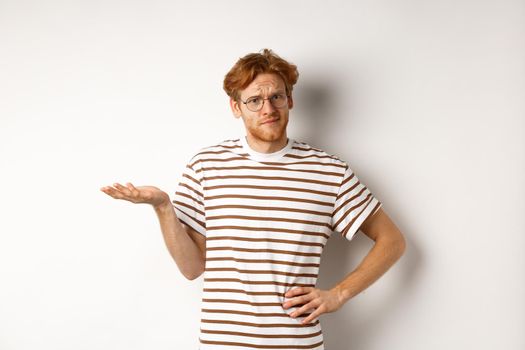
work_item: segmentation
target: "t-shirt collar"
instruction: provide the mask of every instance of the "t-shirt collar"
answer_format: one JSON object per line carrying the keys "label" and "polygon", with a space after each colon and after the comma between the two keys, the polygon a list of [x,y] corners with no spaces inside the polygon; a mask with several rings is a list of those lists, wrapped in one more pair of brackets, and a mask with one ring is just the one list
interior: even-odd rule
{"label": "t-shirt collar", "polygon": [[264,153],[258,152],[252,149],[248,144],[247,139],[244,134],[240,139],[244,152],[250,154],[251,158],[255,160],[262,161],[266,161],[275,160],[279,159],[291,150],[293,144],[293,140],[288,137],[288,141],[286,145],[280,150],[270,153]]}

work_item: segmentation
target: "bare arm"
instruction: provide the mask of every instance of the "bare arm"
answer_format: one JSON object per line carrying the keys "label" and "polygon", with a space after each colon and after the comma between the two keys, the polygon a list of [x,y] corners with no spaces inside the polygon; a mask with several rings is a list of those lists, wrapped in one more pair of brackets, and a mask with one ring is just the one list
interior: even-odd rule
{"label": "bare arm", "polygon": [[289,315],[294,318],[303,314],[309,310],[314,310],[301,322],[305,324],[311,322],[324,313],[333,312],[337,310],[349,300],[368,287],[383,275],[403,254],[405,250],[405,240],[397,227],[380,207],[377,212],[367,218],[360,228],[365,234],[376,242],[374,246],[355,270],[350,273],[340,282],[330,290],[323,290],[313,287],[297,287],[286,292],[285,297],[291,298],[282,305],[284,309],[297,305],[303,305]]}
{"label": "bare arm", "polygon": [[406,244],[402,234],[381,207],[375,214],[365,220],[360,230],[376,242],[373,247],[355,270],[350,273],[340,282],[333,289],[337,292],[343,303],[355,296],[372,284],[378,279],[404,254]]}
{"label": "bare arm", "polygon": [[166,246],[181,272],[187,279],[192,280],[198,277],[204,272],[205,260],[205,237],[188,226],[180,222],[176,216],[175,211],[168,195],[157,187],[151,186],[142,186],[136,187],[128,182],[125,187],[116,182],[113,186],[106,186],[101,188],[102,191],[114,198],[129,201],[133,203],[142,203],[152,205],[158,217]]}
{"label": "bare arm", "polygon": [[289,315],[293,318],[300,316],[309,310],[315,310],[301,321],[304,325],[314,320],[322,314],[336,311],[347,301],[368,287],[378,279],[401,257],[405,250],[405,241],[403,235],[383,210],[379,207],[378,211],[364,221],[360,228],[366,235],[376,242],[374,246],[365,257],[356,269],[350,273],[331,290],[323,290],[313,287],[297,287],[286,292],[285,297],[291,298],[282,305],[286,309],[295,305],[303,305]]}
{"label": "bare arm", "polygon": [[172,257],[175,261],[180,271],[187,279],[192,280],[198,277],[204,272],[205,264],[205,237],[188,226],[180,222],[176,215],[172,204],[168,203],[154,208],[158,218],[165,243]]}

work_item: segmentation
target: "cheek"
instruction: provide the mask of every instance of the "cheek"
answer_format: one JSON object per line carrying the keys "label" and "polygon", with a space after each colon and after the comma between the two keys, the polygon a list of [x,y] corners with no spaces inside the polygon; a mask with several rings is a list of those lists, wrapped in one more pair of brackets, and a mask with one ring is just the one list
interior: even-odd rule
{"label": "cheek", "polygon": [[264,117],[257,115],[253,115],[253,114],[248,116],[249,121],[252,126],[259,126],[259,124],[260,120]]}
{"label": "cheek", "polygon": [[256,121],[257,120],[252,117],[243,117],[243,121],[245,126],[246,127],[253,130],[253,129],[258,128],[258,125]]}

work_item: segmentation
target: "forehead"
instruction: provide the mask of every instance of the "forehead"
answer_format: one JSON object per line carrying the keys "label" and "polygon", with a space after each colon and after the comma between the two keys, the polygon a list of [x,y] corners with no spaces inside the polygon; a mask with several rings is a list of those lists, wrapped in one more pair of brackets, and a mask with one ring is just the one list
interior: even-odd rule
{"label": "forehead", "polygon": [[240,93],[243,95],[252,95],[266,92],[271,91],[281,90],[285,90],[285,85],[283,79],[279,75],[270,73],[262,73],[257,75],[255,79]]}

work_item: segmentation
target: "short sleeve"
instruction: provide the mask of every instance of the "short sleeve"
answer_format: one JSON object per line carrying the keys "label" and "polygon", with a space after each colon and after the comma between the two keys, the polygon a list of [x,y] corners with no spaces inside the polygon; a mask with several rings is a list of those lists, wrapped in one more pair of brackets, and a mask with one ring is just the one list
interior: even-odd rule
{"label": "short sleeve", "polygon": [[346,164],[345,172],[341,183],[339,187],[332,214],[332,227],[333,231],[339,232],[349,241],[353,238],[358,231],[361,225],[367,217],[373,214],[380,208],[382,204],[369,190],[364,184],[360,182],[355,173]]}
{"label": "short sleeve", "polygon": [[206,236],[206,227],[202,184],[192,165],[191,159],[183,171],[172,202],[178,219],[181,222],[192,228],[196,231],[205,236]]}

